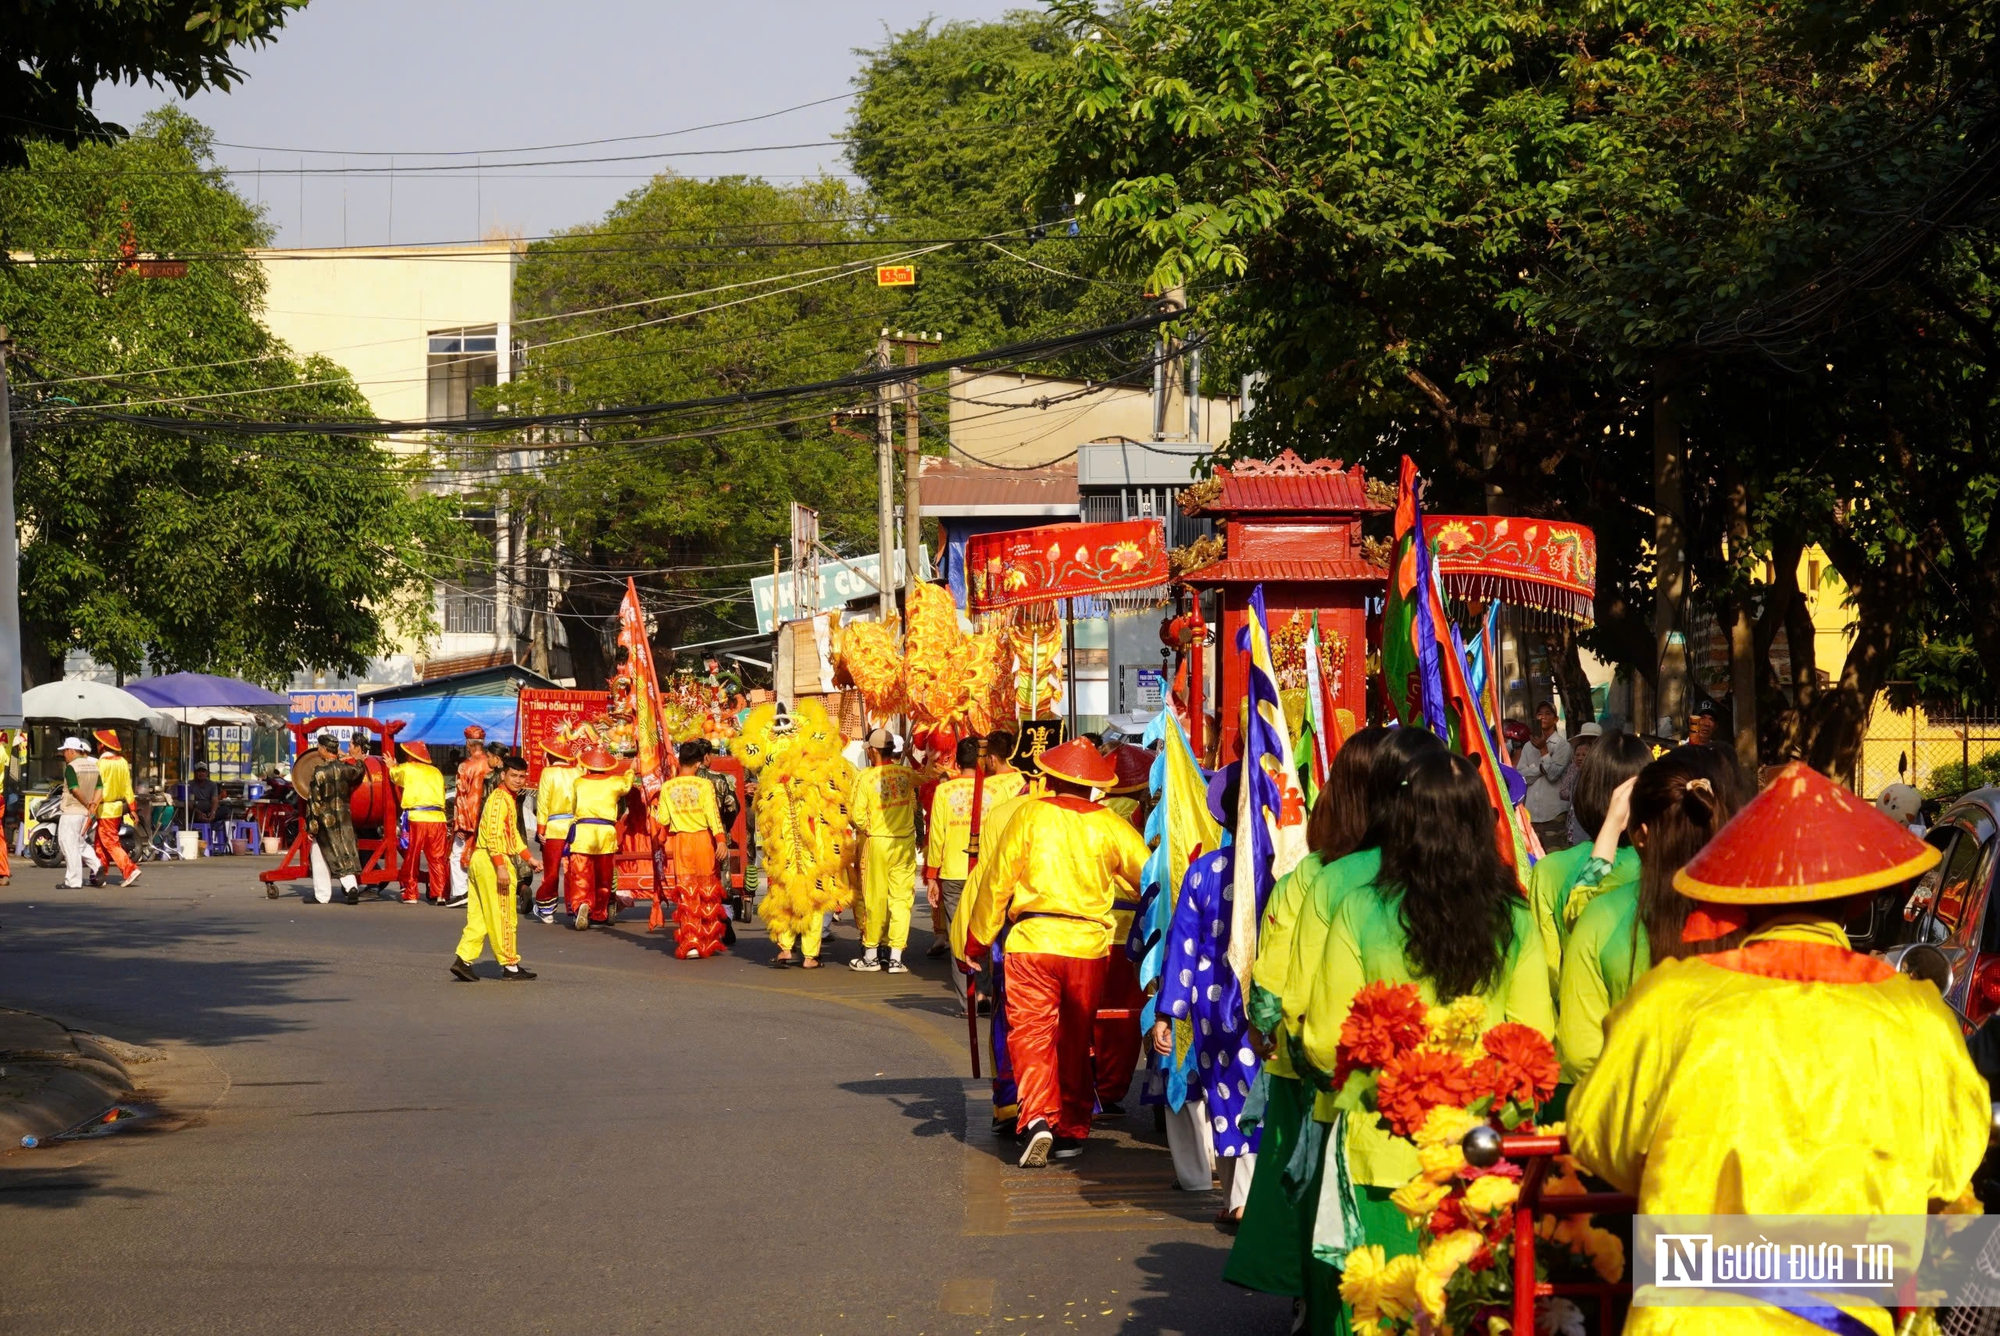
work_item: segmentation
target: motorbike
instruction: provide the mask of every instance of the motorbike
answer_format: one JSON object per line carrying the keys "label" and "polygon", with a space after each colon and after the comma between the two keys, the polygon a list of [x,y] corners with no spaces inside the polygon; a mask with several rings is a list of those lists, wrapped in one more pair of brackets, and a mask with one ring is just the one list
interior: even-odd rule
{"label": "motorbike", "polygon": [[[29,809],[30,826],[25,841],[26,849],[35,866],[43,868],[63,867],[65,861],[60,846],[58,831],[62,800],[62,786],[56,785]],[[137,826],[129,821],[121,827],[120,836],[122,846],[135,862],[147,860],[151,855],[149,843]]]}

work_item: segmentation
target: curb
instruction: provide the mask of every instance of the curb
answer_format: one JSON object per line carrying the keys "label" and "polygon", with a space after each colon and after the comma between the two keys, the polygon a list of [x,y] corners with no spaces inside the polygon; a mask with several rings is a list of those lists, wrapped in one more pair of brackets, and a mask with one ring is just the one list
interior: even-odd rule
{"label": "curb", "polygon": [[0,1008],[0,1152],[17,1148],[23,1136],[44,1138],[75,1126],[132,1093],[134,1084],[127,1064],[151,1061],[162,1055],[83,1030],[75,1030],[51,1018],[23,1011]]}

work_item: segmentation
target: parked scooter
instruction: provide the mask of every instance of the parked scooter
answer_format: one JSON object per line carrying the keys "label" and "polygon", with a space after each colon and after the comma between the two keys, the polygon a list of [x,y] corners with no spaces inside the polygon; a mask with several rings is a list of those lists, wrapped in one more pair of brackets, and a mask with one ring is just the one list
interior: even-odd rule
{"label": "parked scooter", "polygon": [[[29,811],[30,825],[25,843],[28,854],[36,866],[44,868],[62,867],[65,861],[59,844],[58,825],[61,811],[62,789],[59,782],[42,798],[34,803]],[[136,825],[128,821],[121,828],[121,841],[127,853],[136,861],[142,861],[151,854],[145,839]]]}

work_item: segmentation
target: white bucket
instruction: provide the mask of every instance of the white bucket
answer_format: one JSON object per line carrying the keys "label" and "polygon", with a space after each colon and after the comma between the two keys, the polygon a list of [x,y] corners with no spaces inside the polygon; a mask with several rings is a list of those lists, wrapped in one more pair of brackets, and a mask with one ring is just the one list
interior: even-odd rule
{"label": "white bucket", "polygon": [[183,859],[193,859],[201,855],[202,841],[200,832],[192,831],[181,831],[177,833],[179,856]]}
{"label": "white bucket", "polygon": [[263,837],[263,852],[268,855],[280,855],[283,851],[283,842],[281,837],[272,835]]}

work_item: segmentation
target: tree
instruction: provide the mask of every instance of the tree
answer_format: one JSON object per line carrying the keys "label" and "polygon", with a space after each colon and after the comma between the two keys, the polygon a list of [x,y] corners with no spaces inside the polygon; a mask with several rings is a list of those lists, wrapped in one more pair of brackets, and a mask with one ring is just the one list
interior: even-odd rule
{"label": "tree", "polygon": [[[1995,190],[1985,161],[1994,133],[1987,8],[1737,3],[1532,4],[1471,0],[1418,9],[1393,0],[1186,0],[1100,12],[1086,0],[1056,0],[1074,54],[1037,80],[1040,99],[1063,114],[1046,196],[1080,192],[1125,264],[1155,284],[1209,281],[1203,315],[1239,363],[1272,375],[1243,444],[1383,460],[1404,449],[1423,458],[1445,505],[1480,503],[1493,488],[1509,510],[1582,519],[1601,536],[1598,651],[1651,674],[1655,439],[1677,440],[1685,455],[1687,541],[1709,602],[1754,612],[1762,681],[1776,628],[1802,619],[1788,553],[1822,542],[1854,593],[1861,634],[1830,691],[1802,688],[1783,748],[1843,771],[1934,570],[1942,520],[1920,503],[1935,459],[1912,433],[1950,433],[1950,369],[1936,362],[1917,392],[1884,397],[1898,332],[1919,330],[1907,285]],[[1778,425],[1754,410],[1782,402],[1799,408]]]}
{"label": "tree", "polygon": [[[602,221],[532,245],[517,278],[517,325],[528,338],[523,372],[491,397],[511,409],[555,412],[570,408],[674,402],[838,378],[867,366],[881,326],[898,322],[899,290],[877,287],[873,265],[894,246],[871,241],[863,204],[838,180],[781,187],[746,177],[699,181],[664,174],[617,205]],[[554,601],[581,683],[608,679],[610,631],[628,572],[635,572],[664,656],[673,646],[755,629],[747,586],[789,534],[792,501],[819,509],[824,537],[851,552],[875,551],[874,393],[865,391],[662,415],[646,422],[530,439],[539,467],[495,480],[487,491],[525,530],[526,546],[561,571]]]}
{"label": "tree", "polygon": [[[976,240],[918,260],[919,278],[897,317],[908,328],[940,332],[954,350],[976,349],[1128,320],[1144,311],[1140,284],[1098,278],[1098,230],[1067,201],[1042,199],[1041,183],[1052,162],[1056,118],[1018,91],[1060,64],[1067,40],[1060,26],[1045,14],[1015,10],[996,22],[925,24],[890,36],[880,48],[865,51],[848,131],[849,161],[868,187],[867,204],[880,212],[886,237],[964,237]],[[1149,339],[1144,337],[1052,360],[1043,370],[1106,379],[1128,374],[1149,355]]]}
{"label": "tree", "polygon": [[293,10],[303,9],[308,0],[22,0],[0,31],[0,169],[26,166],[28,142],[42,139],[71,147],[87,141],[108,141],[125,136],[125,128],[99,119],[90,106],[96,85],[105,81],[169,85],[184,99],[206,88],[228,89],[244,76],[233,62],[233,49],[269,42]]}
{"label": "tree", "polygon": [[[242,252],[269,243],[269,227],[212,166],[205,129],[171,109],[147,118],[142,135],[113,146],[29,146],[29,168],[0,174],[0,255],[0,318],[18,341],[15,496],[23,540],[21,577],[24,659],[31,682],[59,676],[64,651],[77,647],[122,670],[213,670],[278,683],[304,665],[358,673],[396,637],[429,630],[431,554],[459,550],[466,539],[446,500],[418,492],[425,460],[398,458],[372,440],[347,436],[245,437],[220,431],[233,417],[364,420],[372,414],[344,370],[322,358],[299,361],[261,325],[262,270]],[[160,252],[194,255],[182,277],[146,278],[138,257]]]}

